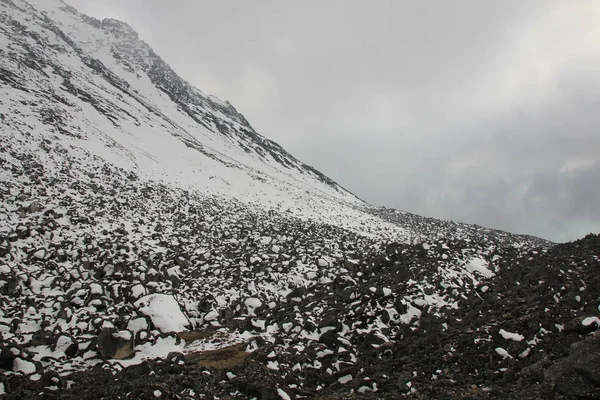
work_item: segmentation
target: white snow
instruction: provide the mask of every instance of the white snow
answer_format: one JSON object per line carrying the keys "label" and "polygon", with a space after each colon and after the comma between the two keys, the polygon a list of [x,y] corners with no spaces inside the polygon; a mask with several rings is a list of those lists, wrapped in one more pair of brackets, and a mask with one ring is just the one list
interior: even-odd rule
{"label": "white snow", "polygon": [[264,330],[266,325],[266,321],[261,319],[253,319],[251,320],[252,326],[253,326],[261,330]]}
{"label": "white snow", "polygon": [[170,352],[184,352],[184,343],[182,340],[180,344],[176,344],[177,340],[175,337],[167,337],[165,338],[159,338],[153,343],[150,342],[135,346],[135,354],[131,359],[121,360],[110,360],[110,362],[120,364],[125,367],[142,363],[143,361],[158,358],[166,358]]}
{"label": "white snow", "polygon": [[220,314],[216,311],[214,310],[210,310],[204,317],[204,321],[213,321],[217,319],[219,315]]}
{"label": "white snow", "polygon": [[524,340],[524,336],[516,333],[512,333],[504,330],[505,329],[500,329],[499,332],[502,337],[507,340],[511,340],[519,342],[523,340]]}
{"label": "white snow", "polygon": [[318,266],[321,267],[325,267],[329,266],[329,265],[328,261],[322,258],[321,258],[319,259],[318,260]]}
{"label": "white snow", "polygon": [[496,349],[495,347],[495,352],[499,355],[504,358],[512,358],[508,351],[501,347],[497,347]]}
{"label": "white snow", "polygon": [[135,334],[140,331],[146,330],[149,328],[147,320],[143,317],[139,317],[131,320],[128,322],[127,329]]}
{"label": "white snow", "polygon": [[23,359],[21,358],[15,358],[13,362],[13,371],[17,372],[21,372],[25,374],[32,374],[36,372],[36,367],[34,363]]}
{"label": "white snow", "polygon": [[140,313],[150,318],[155,327],[162,332],[179,332],[188,330],[190,322],[181,309],[176,299],[172,295],[156,293],[145,296],[133,303]]}
{"label": "white snow", "polygon": [[531,349],[529,348],[527,348],[518,355],[520,359],[521,358],[525,358],[528,357],[531,351]]}
{"label": "white snow", "polygon": [[598,326],[600,326],[600,319],[597,317],[587,317],[582,321],[582,325],[587,326],[591,326],[589,325],[595,324]]}
{"label": "white snow", "polygon": [[338,378],[338,382],[342,384],[345,384],[349,382],[353,379],[352,375],[348,374],[350,375],[341,376],[343,377]]}
{"label": "white snow", "polygon": [[92,283],[91,285],[90,283],[90,293],[93,294],[102,295],[103,293],[103,291],[102,286],[96,283]]}
{"label": "white snow", "polygon": [[286,400],[291,400],[291,397],[284,391],[282,389],[278,388],[277,391],[278,394],[281,399]]}
{"label": "white snow", "polygon": [[376,383],[373,383],[372,387],[366,386],[361,386],[357,391],[362,394],[369,392],[375,392],[377,391],[377,387]]}
{"label": "white snow", "polygon": [[120,331],[114,332],[112,336],[116,338],[119,338],[124,340],[129,341],[132,339],[132,333],[127,330],[122,330]]}
{"label": "white snow", "polygon": [[262,304],[261,300],[257,298],[249,298],[245,300],[244,304],[246,305],[249,317],[250,316],[254,316],[255,314],[255,309],[260,307]]}
{"label": "white snow", "polygon": [[407,310],[404,314],[400,315],[400,322],[404,324],[410,324],[410,323],[413,319],[414,318],[419,319],[422,313],[418,308],[414,307],[412,303],[403,299],[401,302],[407,306]]}
{"label": "white snow", "polygon": [[138,285],[133,286],[131,290],[132,297],[137,299],[138,298],[146,294],[147,293],[147,289],[142,285],[140,284],[136,284]]}
{"label": "white snow", "polygon": [[267,364],[267,368],[273,370],[279,370],[279,363],[276,361],[268,361]]}
{"label": "white snow", "polygon": [[489,264],[486,260],[481,257],[477,257],[470,260],[466,263],[465,267],[469,272],[476,273],[486,278],[490,278],[495,275],[489,268]]}

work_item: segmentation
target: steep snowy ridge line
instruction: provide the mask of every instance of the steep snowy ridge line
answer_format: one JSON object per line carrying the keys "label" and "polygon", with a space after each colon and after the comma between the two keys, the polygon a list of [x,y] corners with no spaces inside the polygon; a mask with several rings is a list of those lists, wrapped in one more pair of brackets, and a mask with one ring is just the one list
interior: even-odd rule
{"label": "steep snowy ridge line", "polygon": [[[251,134],[256,142],[262,146],[270,154],[274,157],[282,157],[278,161],[288,166],[294,166],[301,172],[310,171],[321,179],[320,174],[307,168],[277,144],[255,133],[250,125],[243,116],[228,103],[219,102],[215,104],[214,97],[207,96],[176,75],[168,65],[142,42],[138,41],[137,34],[132,29],[119,21],[111,20],[103,20],[102,27],[108,22],[114,27],[114,31],[125,31],[125,36],[135,40],[135,44],[122,47],[117,44],[117,50],[113,49],[113,55],[119,54],[120,59],[134,58],[133,62],[141,65],[156,85],[176,103],[181,106],[192,119],[206,127],[205,123],[195,115],[191,107],[195,107],[198,112],[197,103],[204,107],[207,101],[215,109],[227,116],[233,116],[236,121],[242,124],[237,128],[242,134],[242,139]],[[212,118],[211,122],[216,125],[216,129],[208,128],[213,132],[225,129]],[[140,60],[136,51],[140,47],[148,49],[141,52],[146,57]],[[338,186],[335,182],[325,179],[326,183],[334,187]],[[175,93],[169,90],[168,86],[176,87]],[[152,59],[152,65],[145,65],[148,59]],[[201,100],[196,97],[197,93],[201,95]],[[271,148],[275,148],[276,152],[270,152]]]}
{"label": "steep snowy ridge line", "polygon": [[[103,53],[102,49],[108,45],[101,45],[95,48],[94,56],[100,57],[97,60],[86,55],[79,57],[83,62],[82,67],[73,69],[73,65],[80,63],[76,59],[65,65],[53,65],[53,71],[47,71],[51,74],[62,71],[69,71],[66,76],[62,76],[63,82],[53,82],[50,86],[62,96],[71,97],[67,94],[63,93],[66,85],[67,92],[71,91],[77,99],[75,101],[69,100],[64,102],[74,104],[81,103],[82,99],[93,106],[102,117],[109,119],[112,126],[102,127],[104,135],[108,135],[114,143],[120,143],[126,148],[132,148],[130,144],[123,143],[122,134],[111,134],[111,130],[132,133],[125,125],[129,119],[136,128],[144,125],[144,121],[150,121],[144,113],[149,107],[155,110],[162,119],[166,119],[175,129],[167,129],[175,137],[187,136],[187,145],[193,144],[190,148],[198,150],[214,161],[224,162],[226,167],[237,164],[243,170],[249,170],[248,174],[237,174],[236,179],[244,178],[242,185],[255,186],[264,186],[251,177],[260,174],[265,174],[279,184],[285,186],[276,192],[288,196],[286,192],[312,192],[310,196],[306,196],[299,202],[291,201],[296,204],[296,209],[300,209],[307,202],[311,203],[311,198],[324,196],[331,199],[337,198],[341,192],[345,193],[340,207],[345,208],[344,202],[350,200],[349,207],[358,200],[341,189],[330,190],[337,187],[333,182],[312,169],[298,162],[277,145],[261,137],[252,131],[249,125],[244,127],[246,133],[251,135],[250,143],[263,153],[250,154],[250,158],[243,154],[248,154],[248,148],[240,154],[240,143],[218,132],[216,128],[209,130],[185,119],[181,114],[165,113],[166,110],[174,108],[162,99],[157,102],[167,107],[158,107],[156,100],[157,90],[154,83],[149,81],[143,85],[145,89],[135,88],[127,83],[127,79],[120,78],[119,75],[128,74],[119,63],[115,63],[113,56],[114,50],[109,44],[110,48]],[[96,38],[96,43],[106,43],[101,37],[106,34],[90,25],[82,24],[77,25],[72,22],[78,22],[79,14],[61,12],[61,8],[55,9],[49,6],[47,1],[42,5],[49,8],[44,18],[42,18],[43,25],[56,34],[62,40],[68,36],[61,30],[73,29],[75,32],[88,30],[86,37],[92,37],[99,34],[101,38]],[[174,165],[175,171],[165,174],[164,171],[159,172],[159,179],[168,179],[178,181],[193,182],[195,177],[187,179],[172,176],[187,173],[189,178],[189,171],[181,171],[182,167]],[[227,123],[231,132],[238,132],[231,128],[235,122],[227,122],[228,117],[220,111],[215,111],[216,115],[204,110],[204,116],[210,116],[209,120],[218,124]],[[138,107],[131,108],[132,104],[113,91],[112,86],[122,92],[127,93],[139,103],[143,105],[142,110]],[[158,154],[165,146],[160,149],[140,148],[142,155],[150,154],[152,159],[161,160],[165,155]],[[282,160],[292,160],[305,168],[296,168],[296,173],[292,173],[288,166],[283,166],[278,163]],[[90,130],[84,125],[102,126],[102,121],[92,120],[84,124],[78,123],[73,124],[77,130]],[[60,28],[53,25],[48,19],[47,15],[58,16],[63,20]],[[104,149],[91,148],[90,143],[81,144],[94,153],[107,157]],[[270,190],[261,190],[257,187],[255,191],[255,200],[263,200],[270,196],[261,196],[262,193]],[[36,58],[42,57],[46,54],[50,45],[45,42],[40,42],[45,47]],[[149,168],[150,171],[143,171],[142,164],[139,161],[135,163],[142,169],[142,173],[151,173],[151,177],[157,177],[156,172]],[[64,39],[71,43],[69,47],[76,49],[75,53],[80,52],[80,47],[70,39]],[[69,107],[55,112],[70,117]],[[166,68],[161,59],[154,64],[155,69]],[[137,72],[134,81],[144,80],[143,71]],[[165,75],[181,81],[169,68]],[[134,48],[148,46],[136,39]],[[184,82],[187,90],[199,93]],[[58,120],[57,124],[61,131],[69,132],[63,128]],[[90,77],[85,67],[90,68],[93,75]],[[199,109],[207,102],[193,106]],[[45,61],[56,64],[53,58]],[[166,161],[163,166],[168,167],[170,159]],[[86,112],[86,119],[90,119],[91,114]],[[267,151],[262,151],[260,146],[266,146]],[[273,149],[282,154],[280,159]],[[60,42],[51,47],[60,48]],[[126,166],[127,162],[119,162],[121,166]],[[206,169],[202,167],[202,173],[206,176]],[[271,199],[266,201],[272,206],[273,200]],[[62,54],[68,53],[68,49],[63,49]],[[230,112],[238,113],[234,109],[230,107]],[[190,165],[186,163],[181,163],[189,169]],[[89,96],[90,88],[95,95]],[[267,163],[264,157],[268,157],[271,161]],[[37,41],[46,40],[40,38],[38,33]],[[151,96],[155,101],[147,101]],[[237,186],[240,182],[230,182]],[[134,146],[140,147],[137,140]],[[219,104],[216,108],[224,110]],[[316,212],[319,207],[312,207]],[[107,68],[110,63],[112,59],[112,66]],[[273,185],[269,185],[272,193]],[[99,77],[104,80],[98,80],[95,76]],[[199,186],[205,186],[203,181]],[[120,71],[117,75],[114,71]],[[51,37],[46,34],[42,36]],[[219,189],[214,188],[213,192]],[[111,86],[106,86],[107,82]],[[214,100],[210,100],[211,105]],[[31,53],[31,49],[27,51]]]}

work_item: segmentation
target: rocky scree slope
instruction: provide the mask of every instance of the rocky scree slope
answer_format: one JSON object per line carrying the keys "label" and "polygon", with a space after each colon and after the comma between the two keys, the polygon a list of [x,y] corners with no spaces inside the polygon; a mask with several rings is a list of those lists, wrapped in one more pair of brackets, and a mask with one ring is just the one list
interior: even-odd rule
{"label": "rocky scree slope", "polygon": [[58,174],[48,174],[31,154],[1,151],[2,168],[9,177],[1,181],[0,296],[1,306],[0,387],[8,398],[30,398],[42,392],[46,398],[151,398],[157,391],[166,398],[317,398],[409,396],[417,398],[513,398],[594,398],[597,394],[597,356],[600,297],[600,237],[591,235],[578,242],[553,246],[507,246],[493,236],[439,238],[416,244],[398,243],[284,215],[258,211],[232,199],[200,196],[192,192],[138,179],[136,175],[105,163],[101,169],[85,173],[67,162]]}
{"label": "rocky scree slope", "polygon": [[2,167],[11,177],[2,182],[2,227],[8,227],[0,243],[1,310],[0,385],[7,398],[147,398],[396,398],[400,395],[423,398],[598,398],[599,295],[600,237],[591,235],[580,241],[551,247],[507,246],[492,237],[455,237],[414,244],[397,243],[360,235],[341,228],[255,210],[228,199],[207,197],[139,179],[135,174],[108,165],[87,175],[66,165],[59,174],[49,176],[30,155],[2,151]]}
{"label": "rocky scree slope", "polygon": [[[396,398],[401,395],[427,398],[598,398],[598,272],[599,240],[597,235],[557,247],[543,240],[368,206],[301,164],[283,166],[286,152],[266,157],[266,139],[241,132],[252,128],[232,106],[206,95],[179,79],[128,27],[114,20],[93,20],[60,3],[0,0],[1,46],[0,245],[0,393],[9,398]],[[206,121],[226,121],[228,136]],[[178,157],[166,154],[173,145]]]}

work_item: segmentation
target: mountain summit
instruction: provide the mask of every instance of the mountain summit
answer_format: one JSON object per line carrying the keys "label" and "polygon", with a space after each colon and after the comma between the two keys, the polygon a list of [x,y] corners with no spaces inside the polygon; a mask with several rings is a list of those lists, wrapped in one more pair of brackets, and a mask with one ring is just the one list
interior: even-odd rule
{"label": "mountain summit", "polygon": [[59,0],[0,0],[0,357],[0,398],[176,398],[296,399],[303,398],[512,398],[598,398],[598,328],[600,324],[600,238],[592,235],[574,243],[556,245],[542,239],[426,217],[367,204],[317,170],[302,163],[276,143],[260,135],[230,103],[204,93],[177,75],[127,24],[113,19],[94,20]]}

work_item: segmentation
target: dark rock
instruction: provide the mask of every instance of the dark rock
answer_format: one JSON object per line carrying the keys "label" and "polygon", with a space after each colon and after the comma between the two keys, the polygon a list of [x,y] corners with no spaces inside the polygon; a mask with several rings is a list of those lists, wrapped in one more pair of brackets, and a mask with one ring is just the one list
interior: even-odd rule
{"label": "dark rock", "polygon": [[45,371],[42,375],[41,382],[44,386],[49,387],[55,387],[59,389],[66,389],[67,385],[66,379],[61,376],[57,372],[53,371]]}
{"label": "dark rock", "polygon": [[36,213],[42,211],[44,207],[43,206],[39,201],[34,201],[28,206],[27,211],[30,213]]}
{"label": "dark rock", "polygon": [[570,321],[565,327],[565,332],[573,332],[581,334],[587,334],[593,332],[598,328],[597,323],[593,322],[586,325],[585,326],[583,322],[589,317],[577,317]]}
{"label": "dark rock", "polygon": [[14,274],[1,274],[0,279],[4,282],[0,282],[0,294],[7,295],[11,295],[15,293],[18,287],[18,281]]}
{"label": "dark rock", "polygon": [[544,373],[544,385],[551,387],[553,390],[565,396],[570,399],[593,399],[600,398],[600,331],[585,339],[572,345],[570,355],[553,363]]}
{"label": "dark rock", "polygon": [[0,236],[0,258],[5,256],[9,254],[11,250],[11,248],[10,241],[5,237]]}
{"label": "dark rock", "polygon": [[10,349],[6,347],[2,346],[0,346],[0,370],[9,371],[13,370],[13,363],[16,357],[14,353],[10,351]]}
{"label": "dark rock", "polygon": [[37,330],[32,336],[29,346],[50,346],[55,342],[53,332],[45,330]]}
{"label": "dark rock", "polygon": [[339,345],[337,332],[335,330],[331,330],[322,334],[319,339],[319,342],[324,344],[328,347],[331,348],[335,348]]}
{"label": "dark rock", "polygon": [[103,359],[125,359],[134,355],[135,351],[134,348],[133,335],[128,331],[118,331],[114,328],[103,328],[97,339],[96,348]]}
{"label": "dark rock", "polygon": [[169,352],[166,358],[166,361],[170,363],[175,364],[185,363],[185,358],[183,354],[179,352]]}
{"label": "dark rock", "polygon": [[539,383],[543,383],[544,373],[545,369],[553,363],[545,356],[542,359],[524,368],[520,371],[519,376],[527,381],[531,381]]}

